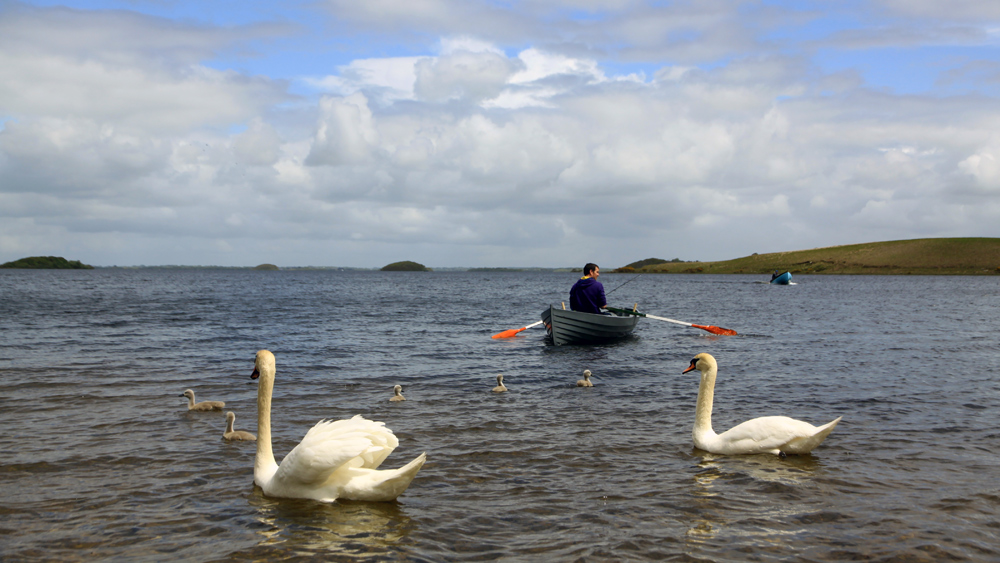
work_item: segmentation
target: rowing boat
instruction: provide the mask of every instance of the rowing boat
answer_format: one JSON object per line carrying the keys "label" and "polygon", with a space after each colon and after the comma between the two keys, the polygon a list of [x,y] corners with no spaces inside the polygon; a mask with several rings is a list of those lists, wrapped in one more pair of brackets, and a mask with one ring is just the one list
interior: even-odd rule
{"label": "rowing boat", "polygon": [[629,336],[637,324],[640,317],[616,313],[608,315],[588,313],[563,309],[553,306],[541,312],[541,318],[554,345],[600,343],[612,341]]}

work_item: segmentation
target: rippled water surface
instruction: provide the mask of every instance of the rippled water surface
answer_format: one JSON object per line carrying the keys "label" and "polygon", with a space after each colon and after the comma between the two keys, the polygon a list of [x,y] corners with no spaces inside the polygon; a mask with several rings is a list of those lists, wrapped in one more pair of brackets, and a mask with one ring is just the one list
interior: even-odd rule
{"label": "rippled water surface", "polygon": [[[609,295],[612,303],[675,319],[736,329],[742,336],[724,337],[660,321],[643,320],[632,338],[612,345],[552,347],[539,327],[507,340],[490,339],[492,333],[533,323],[548,304],[567,300],[574,274],[441,272],[428,274],[383,272],[109,269],[86,271],[0,270],[0,560],[273,561],[315,557],[333,561],[417,560],[602,561],[887,561],[1000,560],[1000,277],[800,276],[795,286],[769,286],[765,276],[642,276]],[[181,392],[192,387],[200,400],[224,400],[240,429],[256,431],[255,386],[249,379],[256,350],[272,349],[278,362],[273,415],[276,457],[287,453],[318,419],[361,415],[386,422],[401,440],[385,467],[397,467],[425,451],[429,461],[397,503],[322,503],[265,498],[252,484],[254,445],[223,442],[224,413],[188,413]],[[749,418],[780,413],[817,424],[844,416],[838,428],[810,457],[716,456],[692,448],[691,433],[698,379],[681,372],[698,352],[711,352],[720,364],[713,421],[718,432]],[[583,368],[593,370],[595,388],[575,388]],[[508,394],[492,394],[496,373],[504,373]],[[632,278],[602,275],[608,292]],[[402,385],[407,402],[389,403],[395,383]]]}

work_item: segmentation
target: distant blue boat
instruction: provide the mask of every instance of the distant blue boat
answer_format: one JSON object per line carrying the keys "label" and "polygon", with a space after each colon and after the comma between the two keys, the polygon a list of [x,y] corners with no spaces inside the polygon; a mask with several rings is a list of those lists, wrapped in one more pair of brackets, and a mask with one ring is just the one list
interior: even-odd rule
{"label": "distant blue boat", "polygon": [[770,281],[771,284],[782,285],[789,285],[791,281],[792,276],[790,272],[787,271],[781,274],[774,273]]}

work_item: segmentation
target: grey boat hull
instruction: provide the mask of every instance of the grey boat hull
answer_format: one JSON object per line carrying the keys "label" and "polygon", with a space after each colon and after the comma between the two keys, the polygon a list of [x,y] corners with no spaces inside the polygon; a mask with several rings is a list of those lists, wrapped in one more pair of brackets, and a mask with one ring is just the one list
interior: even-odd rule
{"label": "grey boat hull", "polygon": [[598,343],[610,342],[629,336],[637,325],[639,317],[629,315],[625,316],[595,314],[561,309],[554,306],[550,307],[541,313],[541,318],[554,345]]}

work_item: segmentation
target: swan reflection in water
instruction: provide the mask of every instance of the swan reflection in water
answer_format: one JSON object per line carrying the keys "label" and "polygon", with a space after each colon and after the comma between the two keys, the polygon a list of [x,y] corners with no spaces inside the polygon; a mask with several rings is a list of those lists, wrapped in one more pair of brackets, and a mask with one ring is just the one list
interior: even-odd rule
{"label": "swan reflection in water", "polygon": [[396,556],[407,547],[400,544],[416,527],[400,504],[394,503],[350,501],[339,500],[331,504],[302,499],[274,499],[265,497],[259,487],[255,486],[248,503],[257,509],[256,519],[259,525],[254,526],[262,539],[256,546],[243,554],[257,557],[281,554],[348,554],[355,560],[382,560],[391,555]]}
{"label": "swan reflection in water", "polygon": [[[820,460],[810,455],[789,457],[784,459],[768,454],[733,456],[718,455],[694,449],[692,456],[700,459],[698,471],[693,475],[692,498],[695,510],[686,534],[688,540],[698,544],[708,543],[728,535],[774,537],[800,533],[802,529],[790,529],[790,525],[794,526],[794,518],[812,509],[795,501],[799,496],[796,490],[800,487],[815,487],[817,475],[824,467]],[[743,482],[746,495],[732,496],[733,485],[737,482]],[[726,497],[714,490],[714,484],[720,478],[726,483]],[[757,521],[757,526],[746,526],[748,520]]]}

